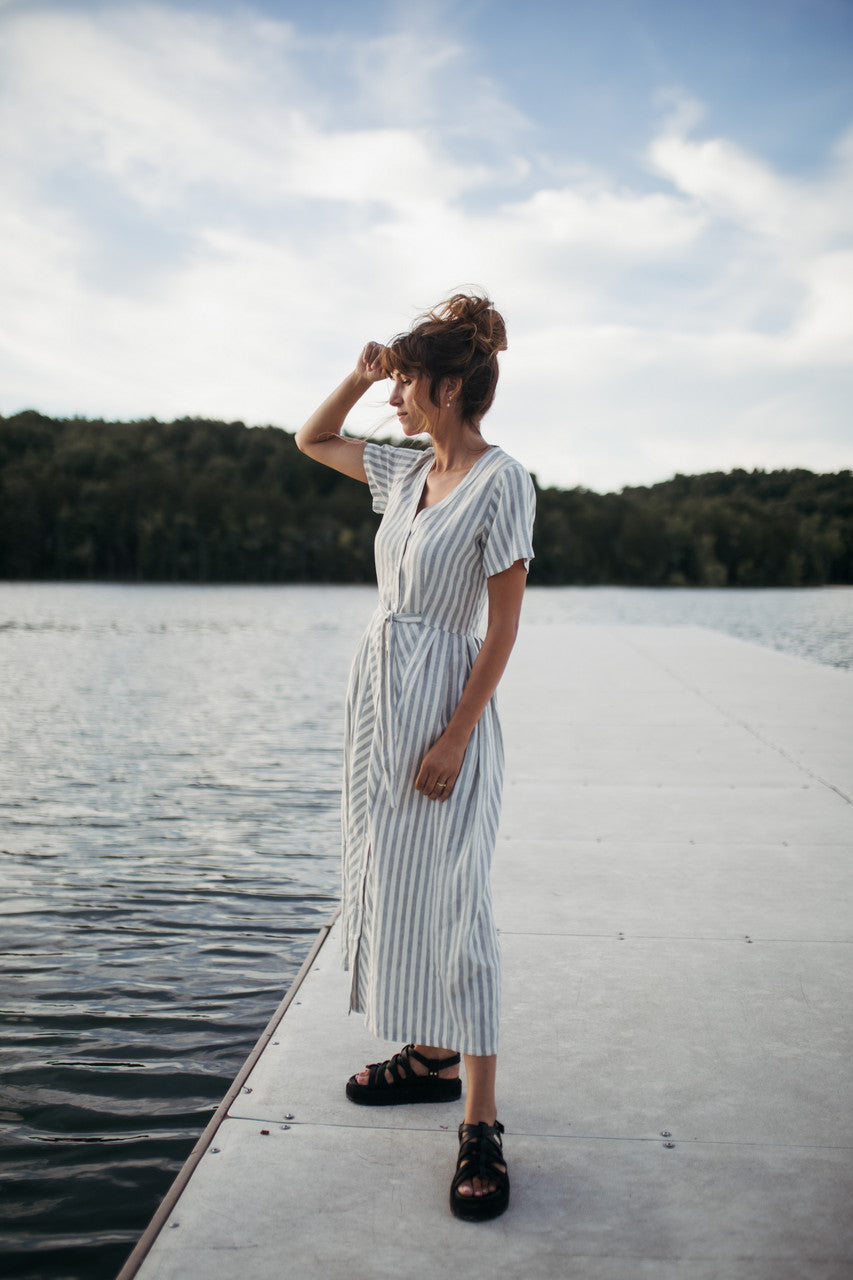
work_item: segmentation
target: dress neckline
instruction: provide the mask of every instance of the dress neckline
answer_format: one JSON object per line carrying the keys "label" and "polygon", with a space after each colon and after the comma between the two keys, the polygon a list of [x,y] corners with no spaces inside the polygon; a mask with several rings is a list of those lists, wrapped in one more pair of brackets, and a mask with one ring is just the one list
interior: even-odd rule
{"label": "dress neckline", "polygon": [[[478,471],[482,462],[495,452],[500,452],[500,447],[496,445],[491,445],[480,455],[452,488],[438,502],[425,506],[420,506],[431,466],[426,472],[420,487],[416,485],[417,501],[413,518],[416,519],[425,512],[442,506],[464,485],[474,473]],[[431,448],[424,451],[425,455],[430,456],[434,462],[434,452]]]}

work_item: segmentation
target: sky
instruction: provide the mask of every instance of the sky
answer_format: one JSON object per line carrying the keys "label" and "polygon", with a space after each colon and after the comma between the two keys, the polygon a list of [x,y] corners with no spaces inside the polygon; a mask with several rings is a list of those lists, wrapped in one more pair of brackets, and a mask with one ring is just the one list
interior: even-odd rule
{"label": "sky", "polygon": [[[241,3],[225,0],[0,0],[0,411],[125,420],[195,416],[296,428],[352,367],[365,341],[389,339],[450,292],[473,285],[487,291],[506,318],[509,339],[496,400],[482,433],[528,465],[542,484],[610,491],[709,470],[800,468],[833,472],[853,464],[853,0],[325,0]],[[381,383],[355,409],[349,425],[363,435],[388,420]]]}

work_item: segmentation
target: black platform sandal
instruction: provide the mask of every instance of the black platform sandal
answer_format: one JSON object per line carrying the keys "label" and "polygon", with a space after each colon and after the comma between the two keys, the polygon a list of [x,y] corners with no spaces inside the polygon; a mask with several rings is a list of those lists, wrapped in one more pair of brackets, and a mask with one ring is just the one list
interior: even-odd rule
{"label": "black platform sandal", "polygon": [[[450,1192],[450,1208],[455,1217],[468,1221],[482,1221],[496,1217],[505,1211],[509,1202],[510,1184],[502,1149],[501,1135],[505,1132],[503,1125],[496,1120],[495,1125],[463,1123],[458,1128],[460,1147],[457,1165]],[[495,1183],[495,1190],[485,1195],[462,1196],[459,1192],[461,1183],[472,1182],[475,1177]]]}
{"label": "black platform sandal", "polygon": [[[361,1105],[379,1106],[412,1103],[439,1103],[457,1100],[461,1094],[462,1086],[460,1078],[441,1078],[439,1071],[460,1064],[459,1052],[440,1059],[429,1059],[417,1052],[413,1044],[409,1044],[387,1061],[367,1065],[368,1079],[366,1084],[359,1083],[355,1074],[346,1083],[346,1095],[352,1101]],[[427,1075],[418,1075],[411,1066],[411,1058],[427,1068]],[[390,1083],[386,1076],[386,1070],[391,1077]]]}

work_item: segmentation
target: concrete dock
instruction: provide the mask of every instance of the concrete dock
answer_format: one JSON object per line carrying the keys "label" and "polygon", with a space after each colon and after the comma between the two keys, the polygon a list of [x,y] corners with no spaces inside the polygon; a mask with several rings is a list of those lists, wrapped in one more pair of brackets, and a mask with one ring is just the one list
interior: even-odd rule
{"label": "concrete dock", "polygon": [[342,1086],[353,1071],[392,1052],[346,1015],[348,981],[339,968],[336,928],[322,938],[120,1280],[259,1280],[303,1277],[360,1280],[457,1273],[469,1280],[573,1277],[588,1280],[845,1280],[853,1276],[853,1132],[850,978],[853,971],[853,675],[695,628],[528,626],[523,632],[499,694],[507,743],[507,786],[493,881],[504,956],[504,1015],[498,1094],[513,1191],[509,1212],[491,1224],[458,1223],[447,1208],[461,1104],[373,1109],[348,1104]]}

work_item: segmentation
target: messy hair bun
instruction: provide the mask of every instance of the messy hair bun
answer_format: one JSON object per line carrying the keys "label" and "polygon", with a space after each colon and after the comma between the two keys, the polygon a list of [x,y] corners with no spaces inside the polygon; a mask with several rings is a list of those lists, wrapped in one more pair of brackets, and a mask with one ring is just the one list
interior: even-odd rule
{"label": "messy hair bun", "polygon": [[506,330],[503,319],[490,300],[484,296],[455,293],[424,318],[438,325],[453,326],[461,337],[468,337],[474,348],[489,356],[507,349]]}
{"label": "messy hair bun", "polygon": [[493,403],[498,377],[497,353],[507,349],[506,331],[503,319],[488,297],[478,294],[456,293],[420,318],[409,332],[398,336],[384,349],[382,363],[386,373],[398,372],[430,377],[429,398],[438,407],[440,384],[446,378],[459,378],[461,383],[458,399],[459,410],[464,420],[477,424]]}

